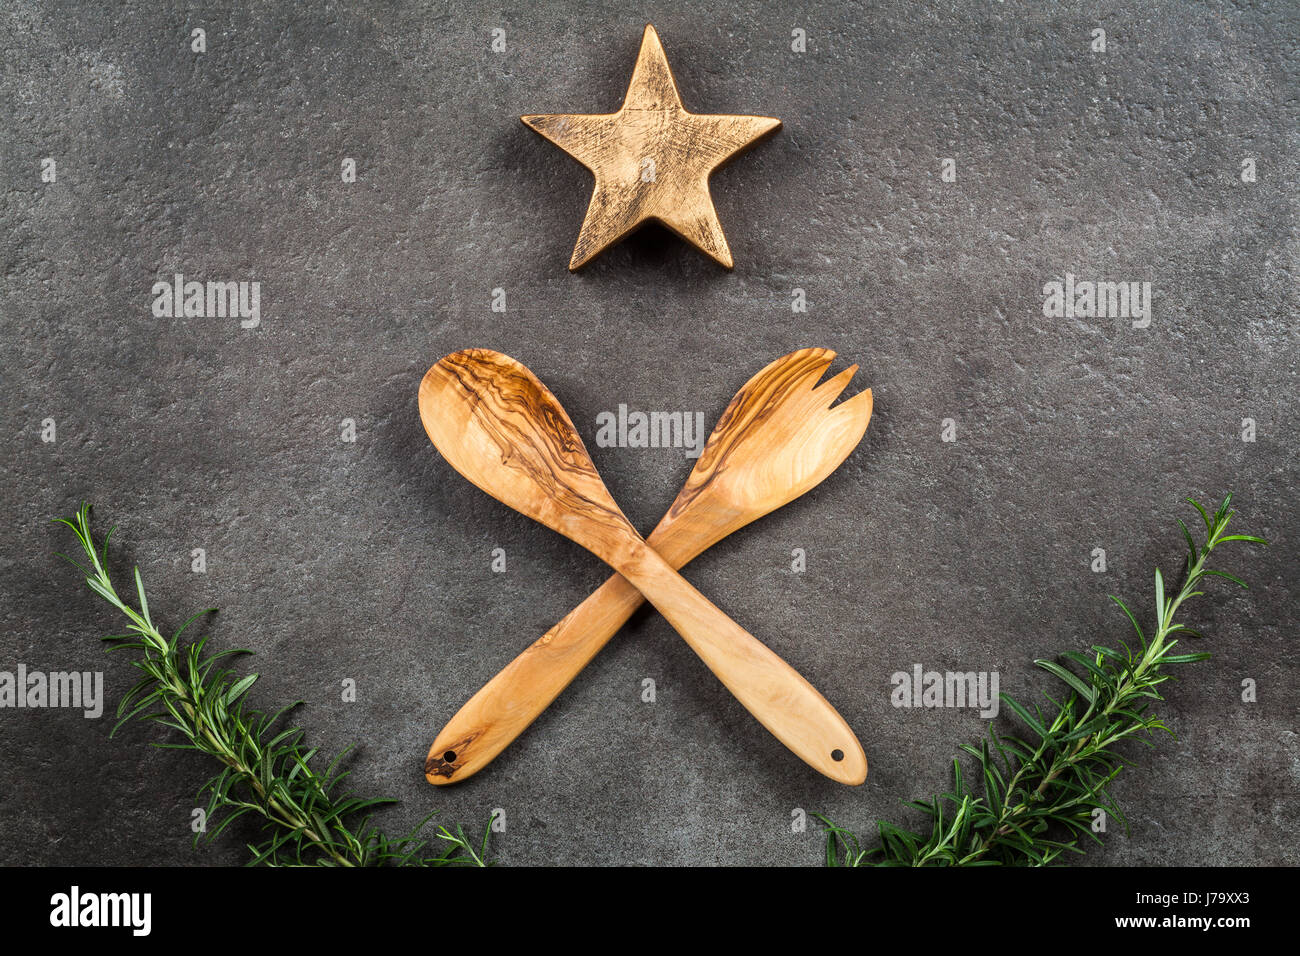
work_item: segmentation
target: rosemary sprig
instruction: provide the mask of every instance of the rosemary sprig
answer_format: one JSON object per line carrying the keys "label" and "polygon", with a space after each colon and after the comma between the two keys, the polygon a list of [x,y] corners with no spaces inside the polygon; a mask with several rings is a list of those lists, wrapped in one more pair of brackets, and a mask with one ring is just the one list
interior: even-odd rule
{"label": "rosemary sprig", "polygon": [[[250,864],[360,866],[387,864],[425,866],[458,865],[485,866],[489,827],[480,846],[470,842],[459,825],[454,832],[440,825],[436,833],[442,853],[432,853],[418,835],[431,818],[431,814],[406,836],[392,840],[371,823],[370,811],[395,800],[338,794],[338,786],[350,773],[338,771],[348,747],[320,773],[311,765],[318,751],[304,749],[304,733],[299,727],[280,728],[282,720],[301,700],[270,714],[246,706],[246,695],[259,675],[236,677],[233,671],[218,666],[224,659],[252,652],[238,648],[204,655],[207,636],[182,646],[181,637],[193,622],[216,609],[204,610],[191,617],[168,639],[153,622],[138,567],[133,571],[138,611],[118,596],[107,570],[110,530],[97,550],[90,528],[90,506],[83,503],[74,520],[55,519],[73,530],[89,561],[89,568],[61,554],[83,572],[88,587],[128,617],[127,634],[104,637],[111,650],[127,649],[140,652],[132,664],[145,675],[121,700],[113,733],[134,719],[154,722],[180,734],[185,743],[155,743],[158,747],[195,750],[216,758],[224,767],[198,791],[207,795],[207,841],[211,841],[236,820],[247,815],[262,818],[268,837],[259,844],[249,844]],[[195,835],[196,847],[204,834]]]}
{"label": "rosemary sprig", "polygon": [[952,791],[906,804],[927,814],[930,828],[912,831],[878,820],[879,847],[863,849],[855,835],[821,817],[827,831],[826,863],[833,866],[1047,865],[1067,851],[1082,854],[1081,835],[1102,842],[1090,826],[1098,808],[1128,826],[1109,788],[1128,761],[1114,749],[1129,738],[1154,747],[1148,732],[1170,729],[1150,712],[1151,702],[1163,699],[1156,688],[1171,678],[1165,667],[1209,659],[1209,653],[1172,654],[1180,635],[1202,636],[1176,618],[1185,601],[1204,593],[1197,589],[1207,576],[1222,577],[1244,588],[1248,585],[1232,575],[1206,566],[1211,552],[1226,541],[1267,542],[1255,536],[1224,533],[1233,514],[1229,494],[1213,515],[1191,498],[1205,525],[1206,543],[1199,549],[1183,521],[1178,520],[1188,547],[1182,587],[1169,596],[1160,570],[1155,571],[1156,630],[1148,640],[1135,616],[1120,598],[1112,596],[1137,632],[1136,649],[1121,641],[1123,651],[1094,644],[1087,652],[1069,651],[1061,656],[1078,671],[1046,659],[1034,662],[1066,684],[1071,692],[1063,704],[1047,694],[1048,716],[1040,706],[1030,710],[1004,693],[1000,696],[1033,735],[1028,739],[999,733],[993,725],[979,747],[963,745],[961,749],[974,760],[980,790],[973,790],[963,775],[960,757],[955,759]]}

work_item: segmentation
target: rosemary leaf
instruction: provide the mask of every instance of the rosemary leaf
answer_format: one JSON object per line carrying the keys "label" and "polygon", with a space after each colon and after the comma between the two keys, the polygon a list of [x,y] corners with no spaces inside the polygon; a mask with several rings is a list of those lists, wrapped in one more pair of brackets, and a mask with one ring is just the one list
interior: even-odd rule
{"label": "rosemary leaf", "polygon": [[373,808],[397,802],[386,798],[365,799],[337,792],[337,786],[348,774],[336,772],[342,753],[321,774],[311,765],[317,751],[303,748],[304,731],[296,727],[275,730],[297,702],[271,714],[247,706],[246,698],[258,675],[239,676],[220,665],[225,659],[252,652],[234,649],[203,655],[207,637],[182,645],[181,636],[195,621],[215,608],[191,616],[169,639],[160,632],[152,619],[139,569],[133,570],[138,611],[118,595],[107,571],[109,531],[97,552],[90,526],[90,505],[83,504],[73,519],[55,519],[73,530],[89,562],[88,567],[60,554],[83,573],[87,586],[128,618],[127,634],[103,637],[108,650],[126,649],[138,652],[132,663],[144,676],[120,700],[114,732],[125,723],[140,719],[164,726],[183,739],[181,743],[158,743],[162,747],[196,750],[215,758],[223,769],[200,788],[200,799],[206,795],[207,841],[212,841],[239,818],[251,815],[262,818],[264,840],[249,845],[250,865],[401,866],[487,865],[488,827],[480,844],[473,843],[460,828],[437,827],[435,846],[419,836],[435,814],[430,814],[406,836],[391,839],[370,821]]}
{"label": "rosemary leaf", "polygon": [[1069,687],[1070,695],[1062,703],[1048,696],[1048,709],[1027,707],[1002,693],[1001,699],[1032,734],[1033,741],[999,733],[994,726],[979,747],[962,746],[979,771],[974,777],[962,774],[960,761],[955,759],[953,790],[907,805],[926,814],[930,822],[913,832],[886,821],[877,821],[879,845],[865,850],[856,835],[819,815],[826,832],[826,863],[831,866],[1048,865],[1067,853],[1082,854],[1081,836],[1100,843],[1090,824],[1097,808],[1128,825],[1109,788],[1128,761],[1116,748],[1129,740],[1151,745],[1154,732],[1172,733],[1149,708],[1162,698],[1157,687],[1171,678],[1166,667],[1208,659],[1205,653],[1171,653],[1182,635],[1200,637],[1199,633],[1176,618],[1185,601],[1202,593],[1197,588],[1208,577],[1222,577],[1244,588],[1246,584],[1232,575],[1206,566],[1213,549],[1231,541],[1268,544],[1260,537],[1224,533],[1234,513],[1229,494],[1213,514],[1190,498],[1205,526],[1205,544],[1198,547],[1183,521],[1178,521],[1188,548],[1180,589],[1170,594],[1160,570],[1155,570],[1155,626],[1149,638],[1125,602],[1112,596],[1133,627],[1137,639],[1133,648],[1121,641],[1122,651],[1102,646],[1061,654],[1061,662],[1041,660],[1034,662]]}

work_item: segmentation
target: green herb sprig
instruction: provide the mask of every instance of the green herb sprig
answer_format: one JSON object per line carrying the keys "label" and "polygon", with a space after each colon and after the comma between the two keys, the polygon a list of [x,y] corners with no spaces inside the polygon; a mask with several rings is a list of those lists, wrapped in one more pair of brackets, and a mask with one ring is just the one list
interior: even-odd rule
{"label": "green herb sprig", "polygon": [[[89,561],[89,568],[61,554],[83,572],[87,586],[128,618],[127,634],[104,637],[110,649],[140,652],[132,664],[145,675],[121,700],[113,733],[132,720],[150,721],[176,732],[186,742],[154,744],[164,748],[196,750],[218,759],[224,768],[200,788],[200,799],[206,794],[207,841],[211,841],[242,816],[261,818],[267,838],[250,846],[250,865],[328,865],[332,866],[411,865],[486,865],[489,829],[478,846],[468,839],[459,825],[454,833],[443,825],[437,829],[440,853],[433,853],[418,835],[432,815],[404,837],[391,839],[371,823],[371,810],[397,801],[338,793],[340,784],[350,773],[338,770],[348,748],[319,772],[312,766],[318,751],[305,749],[303,729],[282,726],[284,717],[302,702],[296,702],[270,714],[247,706],[245,697],[259,675],[237,676],[221,662],[251,651],[236,649],[204,654],[207,637],[182,645],[181,637],[191,624],[215,608],[194,614],[168,639],[153,622],[138,566],[133,573],[138,609],[127,604],[116,592],[107,570],[110,530],[98,550],[91,533],[89,505],[83,503],[74,520],[55,519],[73,530]],[[196,847],[204,834],[195,835]]]}
{"label": "green herb sprig", "polygon": [[1061,658],[1078,670],[1045,659],[1034,662],[1068,686],[1070,693],[1063,703],[1047,694],[1048,706],[1029,709],[1005,694],[999,695],[1031,733],[1029,738],[1000,734],[993,725],[980,745],[960,748],[973,759],[978,783],[973,789],[959,758],[953,760],[954,782],[951,791],[907,804],[928,816],[929,827],[910,831],[887,821],[877,821],[880,846],[864,850],[854,834],[819,816],[827,830],[826,863],[833,866],[1047,865],[1066,852],[1081,853],[1080,837],[1102,842],[1092,829],[1093,813],[1099,808],[1128,827],[1109,787],[1128,761],[1115,748],[1131,738],[1152,747],[1152,731],[1172,732],[1149,708],[1162,698],[1157,688],[1171,678],[1166,667],[1206,660],[1208,653],[1173,653],[1180,636],[1202,636],[1176,617],[1186,601],[1203,593],[1198,589],[1208,576],[1222,577],[1246,589],[1247,584],[1230,574],[1207,567],[1213,549],[1231,540],[1267,544],[1261,537],[1225,533],[1233,514],[1229,494],[1213,515],[1191,498],[1205,525],[1205,545],[1198,547],[1183,521],[1178,520],[1188,547],[1182,585],[1175,594],[1167,594],[1161,571],[1155,570],[1156,629],[1148,638],[1132,612],[1120,598],[1112,596],[1136,631],[1136,647],[1121,642],[1123,651],[1095,644],[1085,652],[1068,651]]}

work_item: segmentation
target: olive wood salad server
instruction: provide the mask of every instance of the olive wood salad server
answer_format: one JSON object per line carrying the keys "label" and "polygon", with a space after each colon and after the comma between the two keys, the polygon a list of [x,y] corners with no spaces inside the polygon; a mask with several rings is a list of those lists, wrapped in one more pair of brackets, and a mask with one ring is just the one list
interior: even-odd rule
{"label": "olive wood salad server", "polygon": [[[733,694],[777,738],[814,769],[837,781],[857,786],[866,778],[866,759],[859,742],[838,712],[797,672],[697,592],[631,525],[603,485],[570,419],[550,391],[522,364],[498,352],[475,349],[450,354],[429,370],[418,392],[421,417],[432,442],[459,473],[500,501],[565,535],[606,561],[661,612]],[[848,381],[852,368],[809,394],[804,414],[825,416],[819,427],[810,427],[785,455],[755,455],[751,467],[733,470],[725,453],[730,447],[712,439],[666,520],[670,527],[659,536],[679,565],[705,548],[710,535],[716,540],[814,486],[859,440],[866,421],[825,409]],[[722,421],[748,413],[749,421],[736,422],[741,434],[774,410],[765,403],[733,402]],[[489,754],[489,760],[557,694],[579,668],[573,668],[551,694],[549,686],[526,711],[524,722]],[[746,508],[709,488],[734,482],[740,491],[763,503]],[[816,448],[848,442],[828,469]],[[475,742],[462,739],[449,762],[464,765],[463,752]],[[844,404],[870,407],[869,392]],[[817,377],[829,363],[831,353],[819,353]],[[430,781],[443,776],[426,767]],[[688,511],[682,503],[701,499]]]}
{"label": "olive wood salad server", "polygon": [[[872,393],[868,390],[830,409],[856,370],[856,365],[818,386],[836,353],[827,349],[799,349],[769,364],[742,387],[723,414],[677,499],[646,541],[673,567],[680,568],[736,529],[786,504],[824,480],[860,442],[872,413]],[[617,573],[481,688],[437,735],[426,760],[426,776],[430,783],[442,785],[466,779],[485,767],[545,710],[644,602],[642,594]]]}

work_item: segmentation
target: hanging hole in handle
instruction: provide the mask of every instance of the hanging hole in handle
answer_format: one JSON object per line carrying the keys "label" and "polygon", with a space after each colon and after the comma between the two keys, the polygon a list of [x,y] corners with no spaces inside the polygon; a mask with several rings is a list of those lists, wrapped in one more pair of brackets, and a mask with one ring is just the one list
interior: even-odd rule
{"label": "hanging hole in handle", "polygon": [[449,750],[442,755],[443,762],[450,764],[455,762],[457,755],[455,751]]}
{"label": "hanging hole in handle", "polygon": [[831,752],[831,759],[837,762],[844,760],[844,754],[842,750],[836,749]]}

